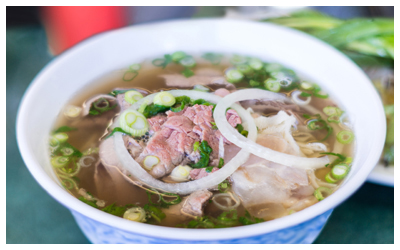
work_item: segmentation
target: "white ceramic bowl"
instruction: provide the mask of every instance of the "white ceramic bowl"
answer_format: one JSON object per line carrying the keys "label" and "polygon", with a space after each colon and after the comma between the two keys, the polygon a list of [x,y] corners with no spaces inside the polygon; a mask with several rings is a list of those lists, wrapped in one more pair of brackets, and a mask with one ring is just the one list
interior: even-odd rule
{"label": "white ceramic bowl", "polygon": [[[164,243],[208,242],[221,243],[248,243],[252,242],[285,243],[310,243],[316,238],[334,207],[341,203],[360,187],[378,160],[385,138],[385,118],[381,101],[369,80],[355,64],[338,51],[314,38],[297,31],[270,24],[233,20],[208,19],[204,20],[184,20],[134,26],[97,35],[79,44],[56,58],[39,73],[26,92],[19,110],[17,122],[17,137],[20,150],[27,167],[39,184],[52,196],[72,212],[84,233],[93,243],[137,243],[141,242]],[[310,77],[328,91],[349,114],[354,126],[356,141],[354,164],[348,176],[338,191],[326,199],[304,210],[276,220],[249,226],[223,229],[188,229],[170,228],[132,222],[104,213],[81,202],[65,191],[57,182],[51,167],[47,151],[49,134],[56,117],[64,105],[83,87],[106,73],[149,58],[154,58],[180,49],[190,53],[210,52],[233,53],[257,56],[263,59],[276,61]]]}

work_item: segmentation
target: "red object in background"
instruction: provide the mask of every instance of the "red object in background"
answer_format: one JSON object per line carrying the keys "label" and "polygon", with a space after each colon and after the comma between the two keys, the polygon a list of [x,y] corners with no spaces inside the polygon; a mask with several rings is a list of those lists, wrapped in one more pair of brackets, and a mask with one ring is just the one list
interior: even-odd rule
{"label": "red object in background", "polygon": [[50,7],[43,7],[42,15],[48,39],[50,50],[55,56],[81,41],[95,34],[127,25],[127,20],[124,7],[106,6],[52,6]]}

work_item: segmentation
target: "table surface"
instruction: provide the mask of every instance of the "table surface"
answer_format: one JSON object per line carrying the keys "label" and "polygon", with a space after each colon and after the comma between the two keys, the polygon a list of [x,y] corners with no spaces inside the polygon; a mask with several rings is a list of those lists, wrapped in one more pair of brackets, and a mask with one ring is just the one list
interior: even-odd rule
{"label": "table surface", "polygon": [[[16,114],[23,94],[34,77],[53,57],[49,54],[44,30],[37,26],[28,26],[30,27],[7,28],[6,35],[6,87],[7,103],[6,110],[7,114],[6,121],[7,138],[6,165],[6,243],[90,243],[80,230],[69,211],[58,203],[45,192],[33,178],[24,164],[17,146],[15,131]],[[322,232],[314,243],[394,243],[394,188],[382,186],[369,183],[365,183],[353,196],[336,208]]]}

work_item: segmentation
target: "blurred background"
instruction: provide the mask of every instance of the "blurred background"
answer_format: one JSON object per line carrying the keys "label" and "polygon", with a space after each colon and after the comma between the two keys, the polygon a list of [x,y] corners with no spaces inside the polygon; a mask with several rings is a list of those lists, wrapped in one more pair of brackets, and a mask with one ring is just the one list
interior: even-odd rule
{"label": "blurred background", "polygon": [[[55,57],[81,41],[102,32],[127,26],[158,21],[185,18],[199,18],[214,17],[252,20],[262,22],[270,22],[300,30],[323,40],[340,50],[360,66],[367,73],[382,98],[387,116],[388,127],[386,143],[380,162],[365,184],[350,198],[334,210],[333,214],[315,243],[394,243],[394,109],[394,32],[393,27],[394,7],[366,6],[305,7],[295,6],[289,7],[247,6],[233,7],[195,7],[191,6],[153,7],[16,7],[6,6],[6,71],[7,119],[6,186],[6,243],[90,243],[81,232],[68,210],[51,198],[36,182],[30,174],[21,158],[16,142],[15,133],[15,123],[17,110],[22,97],[29,84],[38,72]],[[378,26],[373,20],[383,20]]]}

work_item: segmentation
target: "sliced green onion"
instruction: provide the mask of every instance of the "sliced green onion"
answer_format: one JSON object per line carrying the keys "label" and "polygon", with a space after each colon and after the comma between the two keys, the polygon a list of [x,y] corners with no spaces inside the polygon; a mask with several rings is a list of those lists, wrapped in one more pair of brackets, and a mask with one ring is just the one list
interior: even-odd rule
{"label": "sliced green onion", "polygon": [[333,167],[331,171],[331,173],[332,177],[338,180],[340,180],[344,178],[348,173],[350,168],[349,167],[347,164],[341,163],[343,164],[338,164]]}
{"label": "sliced green onion", "polygon": [[342,131],[338,133],[336,137],[339,142],[343,144],[347,144],[351,143],[354,139],[354,134],[350,131]]}
{"label": "sliced green onion", "polygon": [[230,187],[230,183],[227,181],[225,180],[219,184],[218,185],[218,189],[221,193],[225,193],[229,188]]}
{"label": "sliced green onion", "polygon": [[329,122],[339,123],[340,121],[340,117],[342,116],[338,115],[332,115],[328,117],[327,120]]}
{"label": "sliced green onion", "polygon": [[267,90],[274,92],[279,92],[280,90],[281,84],[280,86],[280,81],[272,79],[273,78],[268,78],[268,79],[264,81],[264,85]]}
{"label": "sliced green onion", "polygon": [[49,143],[50,146],[53,147],[58,147],[60,143],[56,138],[52,137],[51,136]]}
{"label": "sliced green onion", "polygon": [[214,53],[206,53],[201,56],[206,60],[209,61],[213,64],[216,65],[220,63],[222,58],[223,58],[223,55]]}
{"label": "sliced green onion", "polygon": [[176,100],[174,96],[168,92],[159,92],[154,98],[153,103],[157,105],[161,105],[164,106],[169,107],[173,106],[176,102]]}
{"label": "sliced green onion", "polygon": [[323,200],[325,198],[331,194],[332,192],[332,190],[326,187],[320,187],[315,190],[314,195],[318,200],[319,201]]}
{"label": "sliced green onion", "polygon": [[140,64],[133,64],[129,66],[129,69],[132,71],[136,71],[140,70],[141,66]]}
{"label": "sliced green onion", "polygon": [[264,67],[265,71],[269,73],[278,71],[283,69],[283,66],[277,63],[270,63],[268,64]]}
{"label": "sliced green onion", "polygon": [[187,79],[188,78],[194,75],[194,73],[191,69],[187,68],[186,68],[181,72],[183,76],[184,75]]}
{"label": "sliced green onion", "polygon": [[76,182],[72,179],[71,178],[67,178],[63,176],[61,180],[63,187],[67,189],[71,189],[73,188],[78,189]]}
{"label": "sliced green onion", "polygon": [[148,170],[150,170],[156,165],[160,162],[158,157],[150,155],[146,157],[145,158],[143,162],[144,167]]}
{"label": "sliced green onion", "polygon": [[288,77],[286,77],[282,79],[281,78],[279,82],[282,87],[285,88],[289,87],[292,83],[293,82],[292,78]]}
{"label": "sliced green onion", "polygon": [[308,97],[312,96],[312,95],[306,92],[301,92],[300,96],[304,97]]}
{"label": "sliced green onion", "polygon": [[314,96],[322,99],[325,99],[329,97],[328,93],[321,91],[314,91],[313,94]]}
{"label": "sliced green onion", "polygon": [[240,64],[242,65],[237,65],[236,68],[238,70],[244,74],[248,74],[248,73],[252,72],[252,68],[249,66],[245,64]]}
{"label": "sliced green onion", "polygon": [[143,96],[140,92],[132,90],[130,91],[125,92],[124,98],[126,102],[127,102],[131,104],[133,104],[142,98],[143,98]]}
{"label": "sliced green onion", "polygon": [[325,180],[329,183],[335,183],[339,180],[336,180],[336,179],[332,177],[331,173],[330,171],[327,175],[326,173]]}
{"label": "sliced green onion", "polygon": [[344,161],[344,163],[350,165],[352,163],[353,159],[352,157],[346,157]]}
{"label": "sliced green onion", "polygon": [[142,113],[142,115],[148,105],[148,103],[146,99],[140,106],[138,109],[138,112]]}
{"label": "sliced green onion", "polygon": [[198,84],[194,86],[193,90],[204,92],[209,92],[210,90],[210,89],[202,85]]}
{"label": "sliced green onion", "polygon": [[182,58],[179,62],[181,65],[188,68],[192,68],[196,66],[196,62],[193,57],[189,56],[185,56],[187,57]]}
{"label": "sliced green onion", "polygon": [[193,145],[193,151],[197,151],[200,145],[199,141],[196,141]]}
{"label": "sliced green onion", "polygon": [[239,70],[235,69],[231,69],[227,70],[225,74],[227,78],[228,81],[232,83],[236,83],[241,81],[242,80],[244,76]]}
{"label": "sliced green onion", "polygon": [[[160,194],[161,201],[165,204],[168,205],[175,205],[180,203],[182,199],[181,198],[179,195],[171,193],[162,193],[164,194]],[[176,198],[170,201],[166,201],[163,196],[171,196]]]}
{"label": "sliced green onion", "polygon": [[52,158],[51,161],[52,166],[56,168],[61,168],[65,166],[69,163],[70,159],[69,157],[63,156],[56,156]]}
{"label": "sliced green onion", "polygon": [[57,140],[60,143],[66,142],[68,139],[69,138],[67,134],[63,132],[59,133],[57,133],[53,135],[53,138]]}
{"label": "sliced green onion", "polygon": [[129,70],[125,72],[123,76],[123,80],[126,81],[130,81],[134,79],[138,74],[139,73],[135,70]]}
{"label": "sliced green onion", "polygon": [[314,87],[311,83],[305,82],[304,81],[300,83],[300,87],[302,90],[311,91],[315,88]]}
{"label": "sliced green onion", "polygon": [[74,152],[75,151],[71,148],[69,147],[65,147],[60,149],[61,153],[65,156],[71,156]]}
{"label": "sliced green onion", "polygon": [[260,70],[263,66],[263,62],[260,60],[256,58],[252,58],[254,59],[251,59],[248,63],[251,68],[255,70]]}
{"label": "sliced green onion", "polygon": [[146,212],[143,208],[139,207],[134,207],[125,211],[124,215],[123,213],[123,218],[129,220],[139,222],[145,222],[146,220]]}
{"label": "sliced green onion", "polygon": [[83,108],[72,105],[68,105],[64,111],[64,115],[65,115],[72,118],[78,117],[81,113],[82,109]]}
{"label": "sliced green onion", "polygon": [[329,106],[327,106],[323,108],[323,111],[327,116],[336,115],[340,116],[343,112],[337,107]]}
{"label": "sliced green onion", "polygon": [[231,63],[235,65],[241,64],[245,64],[247,62],[247,58],[242,56],[236,55],[234,55],[230,60]]}
{"label": "sliced green onion", "polygon": [[318,130],[326,128],[327,126],[326,122],[320,119],[313,119],[307,122],[307,127],[311,130]]}
{"label": "sliced green onion", "polygon": [[145,117],[140,112],[133,110],[125,110],[120,116],[119,123],[120,121],[120,126],[123,131],[125,131],[134,136],[140,136],[145,134],[148,130],[148,123]]}
{"label": "sliced green onion", "polygon": [[108,100],[104,98],[101,98],[99,99],[95,102],[93,103],[93,107],[98,110],[103,112],[109,110],[110,108],[110,104]]}
{"label": "sliced green onion", "polygon": [[255,87],[255,86],[259,86],[261,83],[257,81],[253,80],[250,80],[249,82],[250,86]]}
{"label": "sliced green onion", "polygon": [[174,52],[171,56],[172,56],[172,61],[177,62],[178,62],[184,58],[186,57],[186,53],[181,51],[176,51],[178,52]]}

